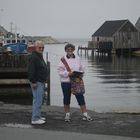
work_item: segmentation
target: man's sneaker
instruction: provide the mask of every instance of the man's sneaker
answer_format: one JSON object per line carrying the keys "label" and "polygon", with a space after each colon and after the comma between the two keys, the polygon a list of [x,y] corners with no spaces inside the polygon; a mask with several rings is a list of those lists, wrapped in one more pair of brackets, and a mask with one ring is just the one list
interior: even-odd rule
{"label": "man's sneaker", "polygon": [[82,120],[87,121],[92,121],[93,119],[88,115],[84,116],[83,116]]}
{"label": "man's sneaker", "polygon": [[41,120],[45,121],[47,119],[44,117],[40,117]]}
{"label": "man's sneaker", "polygon": [[38,119],[40,120],[32,121],[31,124],[44,124],[46,122],[44,120]]}
{"label": "man's sneaker", "polygon": [[71,117],[70,119],[70,117],[71,116],[66,114],[65,118],[65,122],[70,122]]}

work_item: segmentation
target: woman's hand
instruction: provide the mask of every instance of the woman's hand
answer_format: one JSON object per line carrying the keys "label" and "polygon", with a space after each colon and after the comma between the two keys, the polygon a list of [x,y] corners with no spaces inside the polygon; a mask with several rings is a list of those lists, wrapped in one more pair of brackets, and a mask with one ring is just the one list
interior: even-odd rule
{"label": "woman's hand", "polygon": [[69,77],[73,75],[73,74],[72,70],[71,73],[70,71],[68,75]]}
{"label": "woman's hand", "polygon": [[36,88],[37,87],[37,83],[33,83],[31,84],[32,88]]}

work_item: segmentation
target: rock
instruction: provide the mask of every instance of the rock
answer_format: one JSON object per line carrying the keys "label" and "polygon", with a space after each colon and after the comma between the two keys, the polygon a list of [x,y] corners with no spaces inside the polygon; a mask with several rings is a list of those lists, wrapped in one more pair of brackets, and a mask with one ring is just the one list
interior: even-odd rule
{"label": "rock", "polygon": [[33,42],[37,40],[41,40],[44,41],[45,44],[58,44],[62,42],[59,42],[59,41],[55,39],[50,36],[25,36],[25,37],[28,41],[29,42]]}

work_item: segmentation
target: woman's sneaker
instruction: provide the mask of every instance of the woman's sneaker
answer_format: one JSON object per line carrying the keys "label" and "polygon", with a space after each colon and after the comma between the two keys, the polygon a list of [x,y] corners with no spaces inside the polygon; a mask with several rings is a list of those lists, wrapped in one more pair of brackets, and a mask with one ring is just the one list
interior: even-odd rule
{"label": "woman's sneaker", "polygon": [[83,116],[82,120],[87,121],[92,121],[93,119],[88,115],[84,116]]}
{"label": "woman's sneaker", "polygon": [[71,119],[69,114],[66,114],[65,118],[65,122],[70,122],[70,118]]}

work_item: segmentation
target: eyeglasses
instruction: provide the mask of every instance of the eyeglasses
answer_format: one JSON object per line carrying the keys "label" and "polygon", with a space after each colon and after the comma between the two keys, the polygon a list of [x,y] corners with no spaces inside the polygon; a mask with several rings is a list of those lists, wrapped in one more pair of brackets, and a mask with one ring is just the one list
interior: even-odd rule
{"label": "eyeglasses", "polygon": [[44,49],[44,47],[37,47],[40,49]]}
{"label": "eyeglasses", "polygon": [[74,51],[74,49],[73,48],[70,48],[66,49],[66,51]]}

